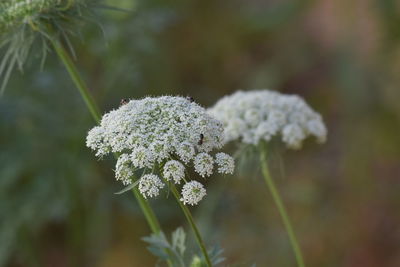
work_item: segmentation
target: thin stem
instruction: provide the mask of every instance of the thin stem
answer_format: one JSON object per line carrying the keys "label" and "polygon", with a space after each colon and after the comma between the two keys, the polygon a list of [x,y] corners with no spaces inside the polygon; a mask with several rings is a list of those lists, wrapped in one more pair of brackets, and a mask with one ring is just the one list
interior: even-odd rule
{"label": "thin stem", "polygon": [[70,76],[82,97],[84,101],[92,116],[97,123],[100,121],[101,114],[99,109],[94,100],[90,94],[87,86],[79,74],[79,73],[72,60],[58,39],[52,37],[51,39],[52,44],[57,54],[66,68]]}
{"label": "thin stem", "polygon": [[289,237],[295,256],[297,263],[299,267],[303,267],[305,266],[303,258],[300,247],[297,240],[292,226],[288,215],[282,200],[273,180],[270,174],[267,162],[267,153],[265,148],[261,148],[260,160],[264,179],[276,205],[281,216],[285,227]]}
{"label": "thin stem", "polygon": [[[86,84],[81,77],[75,65],[65,49],[57,38],[50,38],[52,44],[57,54],[62,62],[66,68],[71,78],[78,90],[85,103],[91,114],[94,120],[99,124],[101,116],[100,110],[97,105],[93,98],[90,94],[89,90]],[[160,224],[155,214],[150,205],[142,196],[135,186],[132,191],[138,201],[140,206],[153,233],[157,234],[161,232]],[[172,263],[168,260],[168,266],[172,267]]]}
{"label": "thin stem", "polygon": [[180,200],[180,195],[176,188],[174,184],[170,184],[170,188],[172,192],[183,212],[193,231],[195,235],[196,239],[197,242],[204,256],[207,266],[211,267],[212,265],[206,249],[206,247],[199,231],[195,223],[192,215],[190,211]]}
{"label": "thin stem", "polygon": [[151,208],[148,203],[143,197],[140,193],[137,187],[135,187],[131,190],[137,199],[142,210],[151,229],[153,233],[157,234],[161,232],[161,228],[157,218],[156,217],[154,212]]}

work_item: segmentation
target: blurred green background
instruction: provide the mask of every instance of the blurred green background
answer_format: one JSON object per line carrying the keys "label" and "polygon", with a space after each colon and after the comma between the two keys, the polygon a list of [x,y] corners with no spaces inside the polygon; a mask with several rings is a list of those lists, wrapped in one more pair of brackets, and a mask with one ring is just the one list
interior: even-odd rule
{"label": "blurred green background", "polygon": [[[103,113],[118,106],[120,99],[167,94],[191,95],[203,106],[212,105],[222,96],[240,89],[255,89],[268,88],[303,96],[309,104],[322,114],[329,129],[328,143],[320,146],[310,139],[300,151],[277,150],[272,159],[273,174],[286,203],[303,250],[307,266],[400,267],[400,2],[396,0],[267,0],[174,0],[108,0],[109,4],[133,10],[129,12],[100,11],[99,15],[104,33],[94,24],[84,26],[81,39],[74,39],[79,67]],[[156,260],[146,249],[146,245],[140,238],[151,233],[131,193],[115,195],[122,187],[113,177],[114,160],[98,161],[85,145],[86,132],[95,124],[66,72],[54,53],[49,56],[43,70],[39,71],[39,54],[33,51],[28,65],[23,74],[15,72],[0,102],[0,266],[154,266]],[[208,197],[193,210],[209,245],[217,243],[224,247],[227,266],[295,266],[293,255],[279,216],[258,171],[240,173],[234,177],[212,177],[208,184]],[[163,197],[150,201],[168,234],[181,224],[189,230],[174,201]]]}

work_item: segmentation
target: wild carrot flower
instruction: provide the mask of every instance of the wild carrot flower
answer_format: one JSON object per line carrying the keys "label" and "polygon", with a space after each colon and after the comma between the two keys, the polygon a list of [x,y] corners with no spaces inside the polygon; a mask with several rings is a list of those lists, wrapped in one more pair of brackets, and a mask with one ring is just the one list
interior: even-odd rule
{"label": "wild carrot flower", "polygon": [[201,175],[202,177],[206,177],[211,175],[213,173],[214,161],[214,160],[209,154],[205,153],[200,153],[195,157],[194,161],[195,171]]}
{"label": "wild carrot flower", "polygon": [[[325,142],[327,134],[327,130],[320,115],[316,112],[301,98],[295,95],[286,95],[267,90],[256,90],[247,92],[239,91],[229,96],[225,96],[207,111],[213,116],[222,121],[225,129],[225,137],[224,142],[237,141],[246,145],[255,145],[259,153],[261,169],[268,189],[271,194],[283,220],[285,226],[299,267],[304,267],[304,260],[291,223],[285,207],[273,180],[270,174],[267,162],[267,149],[264,143],[268,143],[273,137],[279,137],[288,148],[297,149],[301,148],[303,142],[307,137],[311,135],[316,137],[318,142]],[[219,171],[224,171],[228,172],[229,159],[225,159],[225,155],[217,154],[217,164],[222,165],[223,161],[226,167],[220,167]]]}
{"label": "wild carrot flower", "polygon": [[165,165],[163,169],[163,174],[164,178],[168,181],[173,180],[175,184],[180,184],[181,180],[185,177],[185,169],[184,165],[180,162],[176,160],[169,160]]}
{"label": "wild carrot flower", "polygon": [[142,176],[139,181],[139,190],[144,197],[144,198],[157,196],[159,194],[159,190],[163,188],[164,184],[158,176],[153,174],[148,174]]}
{"label": "wild carrot flower", "polygon": [[[147,175],[145,180],[140,179],[139,189],[145,197],[157,196],[163,182],[155,178],[158,172],[162,175],[165,181],[180,184],[185,178],[185,169],[194,166],[194,170],[203,177],[209,177],[213,172],[215,161],[219,167],[219,173],[233,173],[234,161],[228,154],[220,155],[216,159],[209,153],[223,146],[223,131],[222,124],[207,113],[205,109],[183,97],[164,96],[155,98],[149,97],[139,100],[132,100],[118,108],[104,115],[100,124],[89,131],[86,142],[87,146],[96,151],[97,156],[102,157],[111,152],[120,154],[115,170],[117,180],[121,180],[125,185],[135,183],[133,174],[135,170],[142,169],[148,173],[152,173],[151,179]],[[150,181],[154,184],[152,191],[144,190]],[[197,198],[199,201],[204,195]],[[196,182],[197,187],[201,183]],[[185,184],[183,188],[189,188]]]}
{"label": "wild carrot flower", "polygon": [[199,201],[203,200],[202,199],[206,194],[206,190],[205,190],[203,185],[200,183],[196,181],[192,181],[187,183],[183,186],[182,193],[182,197],[181,202],[182,200],[185,204],[196,205],[197,205]]}
{"label": "wild carrot flower", "polygon": [[239,91],[229,96],[226,96],[219,100],[213,107],[208,110],[211,115],[223,122],[225,130],[225,137],[224,142],[228,142],[234,140],[239,140],[246,144],[258,145],[261,140],[269,141],[275,136],[279,136],[284,143],[290,148],[295,149],[301,148],[302,143],[304,139],[311,135],[316,137],[318,142],[326,142],[327,131],[320,115],[311,108],[301,97],[294,95],[287,95],[272,91],[266,90],[245,91]]}
{"label": "wild carrot flower", "polygon": [[234,161],[232,157],[225,153],[221,152],[216,154],[216,161],[218,168],[218,172],[222,174],[233,174],[234,170]]}
{"label": "wild carrot flower", "polygon": [[128,185],[132,183],[133,182],[129,179],[126,178],[134,175],[134,172],[131,166],[132,165],[129,154],[123,154],[121,155],[120,155],[117,161],[115,171],[116,179],[121,181],[124,185]]}

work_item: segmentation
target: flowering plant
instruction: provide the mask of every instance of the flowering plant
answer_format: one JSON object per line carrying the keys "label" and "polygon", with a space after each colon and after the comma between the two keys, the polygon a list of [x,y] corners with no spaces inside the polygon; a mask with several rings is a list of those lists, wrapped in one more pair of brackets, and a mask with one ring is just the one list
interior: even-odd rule
{"label": "flowering plant", "polygon": [[[145,198],[157,196],[166,183],[180,184],[183,180],[184,184],[181,199],[185,204],[195,205],[205,196],[206,192],[203,185],[196,181],[188,181],[185,171],[188,167],[193,166],[195,171],[202,177],[209,177],[214,171],[214,164],[218,165],[218,173],[229,174],[233,173],[234,165],[233,157],[221,152],[216,155],[216,159],[209,153],[213,150],[221,148],[223,144],[223,131],[222,124],[207,113],[205,109],[188,99],[181,97],[164,96],[155,98],[149,97],[139,100],[132,100],[116,109],[104,115],[100,124],[89,131],[87,138],[87,146],[96,151],[97,157],[102,157],[111,152],[119,154],[115,170],[116,179],[121,181],[130,188],[138,184],[139,190]],[[134,172],[139,169],[143,169],[144,173],[140,179],[136,180]],[[156,174],[158,170],[163,178]]]}
{"label": "flowering plant", "polygon": [[303,142],[307,137],[311,135],[316,137],[318,142],[322,143],[326,141],[327,130],[322,120],[321,115],[314,111],[301,97],[294,95],[286,95],[276,92],[268,90],[256,90],[252,91],[239,91],[229,96],[226,96],[221,99],[212,107],[208,109],[209,113],[218,119],[222,121],[225,129],[225,136],[224,143],[231,141],[236,141],[245,147],[254,146],[259,153],[263,176],[267,186],[272,196],[279,211],[289,236],[296,259],[299,267],[304,267],[304,260],[295,234],[285,207],[273,180],[271,177],[267,163],[267,144],[274,138],[279,138],[288,148],[295,149],[301,148]]}
{"label": "flowering plant", "polygon": [[[221,152],[217,154],[215,161],[210,152],[223,146],[223,131],[222,124],[189,98],[166,96],[160,97],[148,97],[139,100],[123,101],[118,109],[111,111],[103,116],[99,125],[91,129],[88,133],[86,143],[88,147],[96,151],[96,155],[100,158],[110,153],[118,154],[115,171],[116,179],[128,186],[121,193],[137,186],[144,198],[158,196],[162,188],[167,184],[186,217],[194,232],[205,259],[207,266],[212,266],[211,261],[199,231],[189,210],[184,204],[197,205],[207,193],[204,187],[200,182],[194,180],[190,181],[185,173],[187,168],[193,166],[195,171],[202,177],[209,177],[214,171],[214,164],[218,166],[217,172],[225,174],[233,173],[234,167],[234,161],[232,157]],[[133,175],[137,169],[143,169],[143,175],[138,179]],[[179,184],[185,182],[180,195],[174,184]]]}

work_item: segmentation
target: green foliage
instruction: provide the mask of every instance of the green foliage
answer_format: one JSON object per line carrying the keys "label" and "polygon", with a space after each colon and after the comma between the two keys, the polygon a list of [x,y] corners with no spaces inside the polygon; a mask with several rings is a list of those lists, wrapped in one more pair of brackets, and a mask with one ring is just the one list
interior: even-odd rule
{"label": "green foliage", "polygon": [[[195,254],[188,260],[188,255],[185,254],[186,248],[186,234],[183,228],[178,228],[171,234],[171,240],[170,242],[162,231],[158,234],[153,234],[148,237],[141,238],[146,242],[151,245],[147,248],[163,262],[170,261],[174,267],[184,267],[188,266],[193,267],[203,267],[207,266],[207,265],[204,259]],[[209,250],[210,261],[211,259],[212,264],[216,266],[224,261],[224,258],[220,255],[222,255],[223,250],[217,247]]]}

